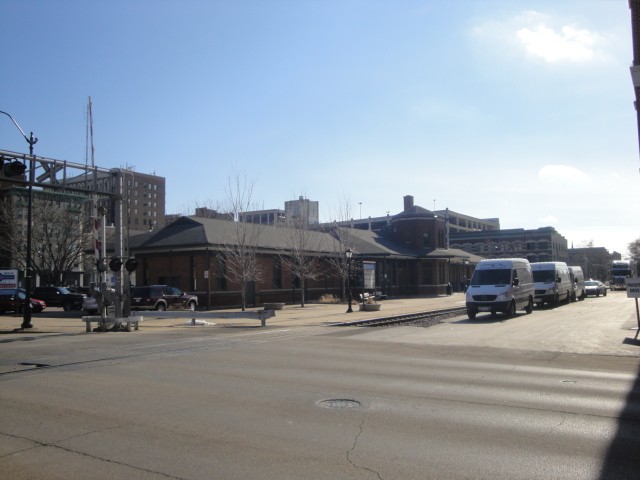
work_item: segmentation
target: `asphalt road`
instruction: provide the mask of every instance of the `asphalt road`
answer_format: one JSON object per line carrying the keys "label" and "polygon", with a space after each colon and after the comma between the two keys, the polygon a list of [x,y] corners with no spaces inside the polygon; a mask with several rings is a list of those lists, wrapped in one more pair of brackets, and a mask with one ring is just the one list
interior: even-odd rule
{"label": "asphalt road", "polygon": [[187,329],[140,334],[54,335],[30,338],[9,335],[0,342],[0,478],[23,479],[347,479],[613,479],[638,478],[640,469],[640,383],[638,375],[640,346],[634,342],[635,307],[623,292],[511,318],[480,316],[473,323],[461,316],[431,328],[401,327],[377,329],[336,327]]}

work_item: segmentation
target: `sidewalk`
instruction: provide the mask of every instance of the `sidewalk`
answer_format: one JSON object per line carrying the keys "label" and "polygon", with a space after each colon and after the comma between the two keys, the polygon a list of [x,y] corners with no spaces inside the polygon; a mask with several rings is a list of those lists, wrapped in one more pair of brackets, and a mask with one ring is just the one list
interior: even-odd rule
{"label": "sidewalk", "polygon": [[[347,322],[463,306],[464,300],[464,293],[455,293],[451,296],[443,296],[419,298],[382,300],[380,311],[371,312],[359,311],[356,303],[352,305],[353,313],[346,313],[347,307],[346,303],[332,304],[310,303],[303,308],[298,305],[286,305],[283,310],[275,310],[275,316],[266,320],[267,327],[287,327],[320,326],[336,323]],[[260,327],[261,323],[257,313],[263,308],[250,308],[243,312],[239,309],[231,309],[207,311],[197,311],[194,316],[187,312],[159,312],[151,311],[135,312],[143,317],[139,331],[179,328]],[[85,333],[85,324],[82,320],[80,312],[63,312],[59,309],[48,309],[41,314],[34,314],[32,320],[33,328],[21,330],[22,317],[10,314],[0,315],[0,334],[34,334]],[[197,319],[193,326],[193,318]]]}

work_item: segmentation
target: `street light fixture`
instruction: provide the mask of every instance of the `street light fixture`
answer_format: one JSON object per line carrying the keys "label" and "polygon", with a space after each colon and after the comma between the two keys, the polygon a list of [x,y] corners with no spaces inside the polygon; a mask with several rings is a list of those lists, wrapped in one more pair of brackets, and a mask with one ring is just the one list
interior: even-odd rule
{"label": "street light fixture", "polygon": [[28,193],[27,235],[26,256],[25,287],[25,297],[23,309],[23,322],[21,326],[22,329],[33,327],[31,320],[31,300],[32,278],[32,228],[33,206],[33,184],[35,180],[35,161],[33,153],[33,145],[39,140],[33,136],[33,131],[28,138],[25,133],[19,125],[8,112],[0,111],[3,114],[9,117],[12,122],[18,129],[29,145],[29,153],[30,157],[29,170]]}
{"label": "street light fixture", "polygon": [[346,313],[353,313],[352,307],[352,303],[351,280],[351,260],[353,252],[348,248],[345,253],[347,260],[347,280],[348,302],[348,308]]}

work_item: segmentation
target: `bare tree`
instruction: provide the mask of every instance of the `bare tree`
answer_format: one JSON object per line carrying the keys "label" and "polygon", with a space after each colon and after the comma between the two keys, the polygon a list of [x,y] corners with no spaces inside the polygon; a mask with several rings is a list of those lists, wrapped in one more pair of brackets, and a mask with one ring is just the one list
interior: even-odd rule
{"label": "bare tree", "polygon": [[634,260],[635,260],[638,265],[640,265],[640,238],[638,238],[628,244],[628,252],[630,257]]}
{"label": "bare tree", "polygon": [[333,226],[329,228],[333,239],[331,250],[331,254],[328,260],[330,267],[342,281],[342,299],[346,297],[346,290],[348,277],[356,270],[352,264],[351,272],[349,272],[349,263],[346,256],[346,250],[354,251],[356,239],[354,229],[350,226],[351,216],[351,211],[350,200],[344,195],[337,207],[337,212],[334,218]]}
{"label": "bare tree", "polygon": [[247,181],[246,177],[239,174],[235,169],[233,175],[228,180],[226,212],[233,216],[233,237],[223,246],[221,257],[224,264],[225,277],[240,286],[242,311],[246,309],[248,285],[252,282],[260,282],[263,277],[263,271],[258,258],[258,250],[259,240],[262,228],[260,224],[248,223],[242,220],[240,214],[247,211],[257,209],[252,200],[253,192],[253,183]]}
{"label": "bare tree", "polygon": [[208,199],[203,201],[195,201],[189,204],[186,204],[181,207],[179,214],[183,216],[198,216],[210,218],[217,218],[221,216],[227,215],[226,206],[217,200]]}
{"label": "bare tree", "polygon": [[[63,196],[42,193],[33,199],[32,248],[32,269],[47,284],[65,284],[67,275],[76,267],[81,267],[87,243],[91,235],[90,220],[83,210],[83,204],[75,199],[67,201]],[[24,270],[26,266],[26,226],[18,219],[23,216],[19,196],[3,198],[0,210],[0,222],[2,232],[0,240],[0,257],[11,259],[13,264]]]}
{"label": "bare tree", "polygon": [[287,220],[287,228],[282,230],[285,231],[285,244],[280,255],[282,265],[290,271],[292,276],[300,280],[301,298],[301,307],[305,307],[306,281],[319,278],[323,271],[320,258],[312,253],[319,247],[317,239],[318,232],[315,232],[310,229],[306,218],[292,218]]}

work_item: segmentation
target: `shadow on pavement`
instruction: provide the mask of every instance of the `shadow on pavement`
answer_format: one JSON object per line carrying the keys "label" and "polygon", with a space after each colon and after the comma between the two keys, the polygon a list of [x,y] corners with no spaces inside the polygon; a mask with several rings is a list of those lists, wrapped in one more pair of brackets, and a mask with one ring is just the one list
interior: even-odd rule
{"label": "shadow on pavement", "polygon": [[[640,372],[637,373],[636,379],[627,397],[625,407],[619,415],[618,426],[616,433],[606,453],[599,478],[601,480],[640,478],[640,465],[638,457],[640,450]],[[629,340],[636,341],[633,339],[624,339]]]}

